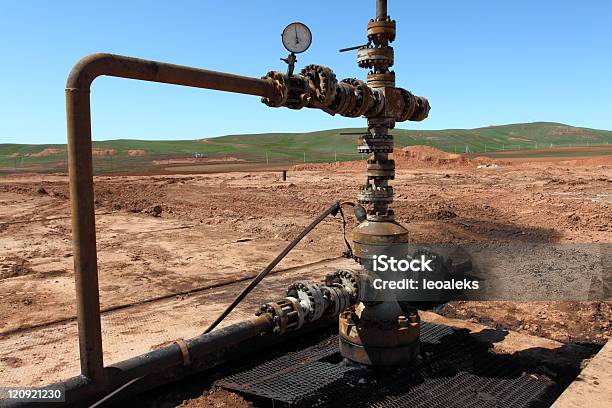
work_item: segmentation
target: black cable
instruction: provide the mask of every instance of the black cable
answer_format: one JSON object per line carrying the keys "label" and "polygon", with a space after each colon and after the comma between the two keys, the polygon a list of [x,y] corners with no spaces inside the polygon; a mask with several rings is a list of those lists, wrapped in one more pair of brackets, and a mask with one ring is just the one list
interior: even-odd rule
{"label": "black cable", "polygon": [[[352,248],[349,243],[346,237],[346,219],[341,207],[340,205],[339,212],[342,218],[342,222],[343,238],[347,248],[344,254],[345,257],[349,259],[354,259],[354,256]],[[351,204],[355,205],[352,203],[348,203],[346,204]]]}
{"label": "black cable", "polygon": [[335,202],[302,231],[273,261],[252,280],[249,284],[232,302],[219,316],[204,332],[204,334],[209,333],[225,319],[233,310],[257,285],[297,244],[313,229],[330,214],[335,215],[341,210],[341,206],[339,202]]}
{"label": "black cable", "polygon": [[[332,205],[320,215],[310,224],[261,272],[250,283],[205,331],[204,334],[208,333],[224,320],[224,319],[257,285],[304,237],[330,214],[335,216],[339,212],[341,215],[343,223],[343,237],[348,249],[348,252],[352,258],[352,250],[346,238],[346,220],[343,212],[341,206],[346,204],[354,206],[354,204],[349,202],[341,203],[337,202]],[[89,408],[97,408],[119,393],[144,377],[144,376],[133,379],[124,384],[111,392],[91,406]]]}
{"label": "black cable", "polygon": [[133,379],[124,384],[111,392],[101,399],[89,407],[90,408],[95,408],[99,407],[103,404],[109,400],[114,396],[120,392],[133,384],[144,377],[145,376],[141,376]]}

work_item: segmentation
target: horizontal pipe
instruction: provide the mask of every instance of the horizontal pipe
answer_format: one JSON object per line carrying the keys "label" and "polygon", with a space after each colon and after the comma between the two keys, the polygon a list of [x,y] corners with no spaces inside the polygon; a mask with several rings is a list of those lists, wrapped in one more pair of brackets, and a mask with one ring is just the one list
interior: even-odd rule
{"label": "horizontal pipe", "polygon": [[[255,318],[244,321],[216,330],[205,335],[200,335],[186,341],[189,357],[194,360],[201,359],[224,348],[254,337],[272,329],[272,321],[270,315],[266,314]],[[180,365],[184,362],[181,350],[177,344],[168,346],[104,368],[110,373],[119,375],[111,375],[121,382],[125,382],[148,374],[161,372],[175,366]]]}
{"label": "horizontal pipe", "polygon": [[271,98],[275,96],[275,88],[271,81],[260,79],[172,64],[123,56],[103,53],[88,55],[80,60],[71,71],[67,80],[66,89],[74,89],[89,90],[93,80],[99,76],[110,76],[163,83],[247,94]]}
{"label": "horizontal pipe", "polygon": [[[93,381],[85,376],[80,375],[46,387],[53,388],[65,388],[66,402],[60,406],[88,406],[131,380],[142,378],[113,398],[113,401],[135,395],[237,359],[253,352],[265,349],[296,338],[300,338],[309,333],[337,324],[337,315],[327,315],[314,322],[307,323],[299,330],[281,336],[265,335],[273,325],[269,315],[266,314],[253,319],[233,324],[206,334],[200,335],[186,341],[190,364],[184,365],[183,355],[179,345],[173,344],[105,367],[104,371],[108,381],[104,383]],[[7,401],[7,407],[13,408],[30,406],[53,407],[53,404],[45,403],[36,404],[14,401]]]}

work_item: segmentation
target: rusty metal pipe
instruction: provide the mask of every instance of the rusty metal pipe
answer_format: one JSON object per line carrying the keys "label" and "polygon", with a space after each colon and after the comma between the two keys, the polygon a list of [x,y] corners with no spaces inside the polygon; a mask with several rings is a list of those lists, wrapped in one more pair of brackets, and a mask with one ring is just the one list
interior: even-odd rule
{"label": "rusty metal pipe", "polygon": [[77,63],[69,75],[66,86],[66,101],[70,192],[73,239],[74,262],[81,370],[81,374],[96,382],[105,381],[103,363],[95,227],[90,102],[90,87],[95,78],[104,75],[239,93],[271,98],[275,97],[275,87],[271,81],[134,58],[108,54],[94,54],[84,58]]}
{"label": "rusty metal pipe", "polygon": [[[217,366],[226,362],[238,359],[253,352],[265,349],[333,325],[337,323],[337,315],[328,315],[314,322],[305,324],[300,330],[279,336],[261,334],[268,332],[273,324],[269,315],[264,315],[252,319],[236,323],[209,333],[200,335],[185,341],[189,360],[187,365],[182,350],[176,343],[105,367],[106,382],[97,382],[80,375],[48,386],[54,388],[66,388],[66,402],[61,406],[88,406],[129,381],[140,377],[138,381],[122,392],[118,399],[132,396],[156,387]],[[6,407],[15,408],[50,405],[47,403],[33,404],[19,400],[7,402]]]}
{"label": "rusty metal pipe", "polygon": [[379,20],[386,20],[387,16],[388,16],[387,7],[387,0],[376,0],[376,18]]}
{"label": "rusty metal pipe", "polygon": [[266,97],[275,97],[274,85],[270,81],[261,79],[171,64],[117,55],[100,53],[90,55],[80,60],[71,71],[67,80],[66,88],[88,90],[94,79],[99,76],[110,76],[163,83],[261,96]]}
{"label": "rusty metal pipe", "polygon": [[[198,361],[210,355],[214,355],[224,348],[230,348],[239,343],[254,338],[265,332],[270,331],[273,325],[270,315],[264,315],[243,321],[190,339],[185,342],[189,355],[189,359]],[[174,344],[106,367],[105,370],[114,372],[113,381],[120,384],[141,376],[162,372],[170,368],[184,364],[185,359],[179,346]]]}

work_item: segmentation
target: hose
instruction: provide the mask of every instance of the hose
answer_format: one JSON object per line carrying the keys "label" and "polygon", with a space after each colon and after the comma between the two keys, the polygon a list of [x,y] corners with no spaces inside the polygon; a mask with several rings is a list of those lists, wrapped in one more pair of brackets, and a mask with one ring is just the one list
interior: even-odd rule
{"label": "hose", "polygon": [[[209,333],[223,321],[234,309],[258,284],[303,238],[330,214],[334,216],[341,210],[341,202],[335,202],[313,221],[264,269],[252,280],[249,284],[232,302],[219,316],[204,332],[204,334]],[[343,219],[345,224],[344,216],[342,213]]]}

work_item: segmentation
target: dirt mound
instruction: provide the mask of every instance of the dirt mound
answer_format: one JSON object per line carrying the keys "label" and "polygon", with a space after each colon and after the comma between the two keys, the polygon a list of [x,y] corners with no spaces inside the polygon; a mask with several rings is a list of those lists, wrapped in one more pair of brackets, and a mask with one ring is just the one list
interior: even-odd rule
{"label": "dirt mound", "polygon": [[563,160],[558,162],[557,164],[572,167],[581,167],[588,166],[586,167],[595,166],[612,166],[612,156],[598,156],[596,157],[584,158],[568,160]]}
{"label": "dirt mound", "polygon": [[[393,153],[392,157],[395,161],[397,167],[410,168],[442,168],[475,167],[481,164],[502,164],[499,161],[484,157],[470,158],[464,155],[448,153],[430,146],[420,146],[410,146],[398,149]],[[361,159],[356,161],[316,164],[305,164],[294,166],[292,170],[301,171],[315,170],[318,171],[351,171],[364,170],[366,165]]]}
{"label": "dirt mound", "polygon": [[146,151],[144,150],[139,149],[135,149],[133,150],[127,150],[127,154],[130,156],[141,156],[146,155]]}
{"label": "dirt mound", "polygon": [[93,148],[92,151],[92,155],[96,156],[99,155],[113,155],[117,153],[117,150],[115,149],[103,149]]}
{"label": "dirt mound", "polygon": [[221,408],[225,407],[230,408],[248,408],[253,406],[252,404],[237,394],[218,388],[219,389],[212,390],[207,394],[205,394],[197,398],[183,401],[183,403],[177,407],[184,408]]}
{"label": "dirt mound", "polygon": [[48,148],[36,153],[29,155],[32,157],[42,157],[52,155],[60,154],[64,152],[64,151],[65,150]]}
{"label": "dirt mound", "polygon": [[364,161],[360,160],[343,162],[322,163],[302,164],[293,166],[291,170],[298,171],[357,171],[365,169],[365,165]]}
{"label": "dirt mound", "polygon": [[470,161],[466,157],[460,154],[454,154],[448,153],[430,146],[410,146],[401,149],[394,154],[396,162],[408,161],[411,162],[420,162],[424,164],[430,163],[435,165],[448,164],[466,164]]}

